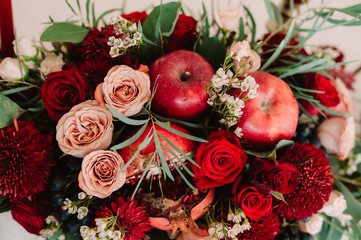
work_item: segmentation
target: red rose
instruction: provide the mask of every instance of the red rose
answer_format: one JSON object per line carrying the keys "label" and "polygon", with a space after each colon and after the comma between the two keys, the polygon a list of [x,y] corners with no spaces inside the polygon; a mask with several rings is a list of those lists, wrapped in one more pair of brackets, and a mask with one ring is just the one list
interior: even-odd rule
{"label": "red rose", "polygon": [[292,192],[296,187],[298,183],[299,172],[296,166],[292,164],[286,162],[279,164],[277,160],[273,159],[258,159],[253,160],[252,165],[250,169],[250,176],[253,180],[252,181],[255,185],[261,192],[269,194],[272,191],[276,191],[284,194]]}
{"label": "red rose", "polygon": [[147,13],[145,11],[141,12],[136,12],[138,11],[127,14],[122,14],[121,16],[126,19],[130,21],[132,21],[137,24],[138,24],[139,20],[143,26],[143,24],[144,22],[147,17]]}
{"label": "red rose", "polygon": [[242,172],[243,168],[247,163],[247,155],[242,149],[239,139],[234,133],[222,130],[220,131],[212,132],[207,139],[208,143],[202,143],[198,148],[195,156],[195,160],[201,168],[193,165],[192,167],[195,175],[194,178],[197,188],[203,189],[221,186],[233,182],[238,175]]}
{"label": "red rose", "polygon": [[42,205],[34,201],[30,202],[27,198],[23,200],[19,200],[15,202],[11,205],[11,213],[13,218],[30,233],[40,235],[39,233],[41,229],[45,226],[45,219],[46,215],[41,207]]}
{"label": "red rose", "polygon": [[[319,101],[323,106],[328,107],[333,107],[339,104],[341,102],[340,101],[337,90],[335,88],[331,83],[329,79],[324,76],[317,73],[313,74],[307,74],[304,83],[304,87],[308,89],[319,91],[323,92],[321,93],[311,93],[314,98],[314,99]],[[312,115],[316,114],[320,111],[307,101],[303,100],[305,101],[301,101],[301,103],[307,111],[308,113]]]}
{"label": "red rose", "polygon": [[168,40],[168,51],[170,52],[174,51],[178,49],[186,49],[190,50],[193,46],[197,39],[197,34],[196,30],[197,22],[193,17],[180,14],[177,21],[175,28]]}
{"label": "red rose", "polygon": [[41,88],[41,97],[43,101],[44,105],[47,110],[49,115],[57,120],[59,120],[61,116],[70,110],[75,105],[86,100],[86,93],[87,85],[80,75],[75,67],[69,69],[49,74],[46,80]]}
{"label": "red rose", "polygon": [[250,186],[245,186],[240,189],[240,190],[232,199],[235,203],[239,204],[245,215],[253,220],[258,221],[262,216],[270,211],[272,207],[272,199],[271,195],[264,196],[263,194],[258,191],[256,187]]}

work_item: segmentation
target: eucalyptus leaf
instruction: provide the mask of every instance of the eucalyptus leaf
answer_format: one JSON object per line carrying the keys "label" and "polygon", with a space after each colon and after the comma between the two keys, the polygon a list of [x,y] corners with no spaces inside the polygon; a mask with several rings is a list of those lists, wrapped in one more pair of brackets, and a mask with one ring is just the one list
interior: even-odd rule
{"label": "eucalyptus leaf", "polygon": [[44,31],[40,38],[40,41],[63,42],[75,42],[77,43],[82,41],[88,33],[89,29],[67,22],[58,22],[60,23],[55,23]]}
{"label": "eucalyptus leaf", "polygon": [[[174,178],[169,168],[169,166],[166,159],[165,160],[165,155],[160,143],[160,141],[157,133],[154,134],[154,141],[156,146],[156,150],[161,161],[162,167],[163,172],[165,176],[167,176],[172,180],[174,181]],[[165,179],[167,178],[165,177],[164,177]],[[155,132],[155,128],[154,131]]]}
{"label": "eucalyptus leaf", "polygon": [[353,195],[352,194],[343,183],[336,179],[334,179],[334,185],[344,196],[347,204],[347,208],[345,211],[345,213],[350,214],[357,223],[361,218],[361,203],[355,199]]}
{"label": "eucalyptus leaf", "polygon": [[170,128],[169,122],[161,122],[157,120],[156,121],[155,123],[161,127],[175,134],[188,139],[199,142],[206,142],[208,141],[201,138],[191,135],[185,133],[171,127]]}
{"label": "eucalyptus leaf", "polygon": [[282,193],[278,192],[274,191],[276,192],[272,192],[271,195],[277,199],[285,203],[285,204],[293,209],[294,209],[290,204],[286,202]]}
{"label": "eucalyptus leaf", "polygon": [[247,12],[247,16],[250,18],[252,26],[251,29],[252,36],[251,37],[250,45],[253,46],[253,45],[255,41],[256,33],[256,23],[254,18],[251,12],[248,8],[244,6],[245,11]]}
{"label": "eucalyptus leaf", "polygon": [[246,150],[246,153],[250,155],[252,155],[259,158],[271,158],[271,157],[276,159],[277,158],[276,153],[277,150],[282,148],[284,147],[293,146],[294,144],[294,142],[290,140],[282,140],[280,141],[279,141],[273,150],[264,152],[257,152],[249,150]]}
{"label": "eucalyptus leaf", "polygon": [[65,233],[62,231],[64,230],[60,229],[54,233],[49,239],[50,240],[58,240],[59,236]]}
{"label": "eucalyptus leaf", "polygon": [[142,125],[148,123],[149,119],[141,120],[137,120],[129,118],[118,112],[112,107],[111,106],[107,104],[107,108],[111,111],[114,116],[124,123],[129,125],[136,126]]}
{"label": "eucalyptus leaf", "polygon": [[149,123],[145,123],[137,132],[137,133],[133,135],[133,136],[126,140],[118,144],[111,147],[111,150],[116,150],[121,149],[130,145],[138,139],[144,132],[148,124]]}
{"label": "eucalyptus leaf", "polygon": [[243,41],[245,38],[245,34],[244,21],[242,16],[240,19],[239,31],[239,35],[238,39],[239,41]]}
{"label": "eucalyptus leaf", "polygon": [[153,40],[154,42],[159,43],[160,39],[154,37],[154,33],[159,33],[165,36],[170,36],[173,31],[179,14],[180,4],[177,2],[169,2],[169,3],[158,5],[160,6],[155,7],[152,11],[147,17],[144,23],[143,27],[144,31],[144,35],[149,39]]}
{"label": "eucalyptus leaf", "polygon": [[114,8],[116,9],[111,9],[106,11],[103,13],[97,18],[96,18],[95,22],[94,27],[97,27],[98,26],[100,21],[107,15],[116,11],[120,11],[123,9],[119,8]]}
{"label": "eucalyptus leaf", "polygon": [[2,128],[8,126],[12,123],[13,119],[19,117],[24,111],[23,109],[9,98],[0,93],[0,128]]}
{"label": "eucalyptus leaf", "polygon": [[195,51],[208,61],[215,71],[219,68],[220,68],[226,56],[226,51],[220,40],[216,37],[211,37],[213,38],[204,38],[202,42],[199,43],[196,47]]}
{"label": "eucalyptus leaf", "polygon": [[6,90],[0,92],[0,94],[4,95],[8,95],[20,92],[31,89],[33,87],[31,86],[26,86],[22,87],[19,87],[13,88]]}

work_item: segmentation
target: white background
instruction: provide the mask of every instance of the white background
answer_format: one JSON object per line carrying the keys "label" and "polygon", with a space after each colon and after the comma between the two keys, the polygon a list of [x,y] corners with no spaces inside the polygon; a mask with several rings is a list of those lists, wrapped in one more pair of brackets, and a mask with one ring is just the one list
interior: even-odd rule
{"label": "white background", "polygon": [[[49,22],[49,15],[56,21],[63,21],[72,16],[72,13],[66,5],[65,0],[13,0],[14,21],[18,37],[25,36],[32,38],[34,40],[38,39],[42,30],[46,26],[41,23]],[[361,54],[361,27],[340,27],[319,33],[311,39],[311,44],[335,45],[345,53],[346,61],[353,60],[359,61],[351,64],[346,68],[350,71],[354,71],[360,64]],[[228,4],[233,7],[239,7],[241,2],[247,6],[256,18],[257,26],[257,36],[261,38],[266,31],[265,27],[268,17],[263,0],[233,0],[228,1],[224,0],[213,0],[215,7],[222,7]],[[13,220],[9,212],[0,214],[0,240],[33,240],[38,239],[35,235],[27,234],[27,232]],[[127,0],[125,6],[125,12],[140,11],[147,9],[151,6],[159,4],[161,1],[141,0]],[[99,14],[111,8],[120,8],[124,5],[122,0],[94,0],[96,8],[96,13]],[[187,14],[198,17],[200,14],[202,1],[198,0],[182,0]],[[355,104],[359,111],[356,117],[359,118],[361,107],[361,75],[357,75],[357,82],[354,86],[355,90],[353,94]],[[361,0],[329,0],[329,6],[338,7],[343,7],[361,3]],[[321,0],[310,0],[310,7],[320,6]],[[206,5],[210,10],[211,0],[204,0]],[[274,0],[274,3],[279,4],[282,0]],[[85,5],[86,0],[80,0],[81,4]],[[75,5],[75,0],[68,0]],[[163,0],[163,2],[169,2],[169,0]]]}

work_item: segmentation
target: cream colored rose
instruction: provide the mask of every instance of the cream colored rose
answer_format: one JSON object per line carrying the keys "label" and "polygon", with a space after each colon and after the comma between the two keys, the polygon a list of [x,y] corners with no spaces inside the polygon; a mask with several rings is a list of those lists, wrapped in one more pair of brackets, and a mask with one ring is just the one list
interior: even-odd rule
{"label": "cream colored rose", "polygon": [[89,195],[95,196],[100,198],[104,198],[109,196],[113,192],[117,190],[123,186],[125,182],[126,178],[126,171],[119,172],[124,165],[124,162],[121,156],[117,153],[112,151],[106,150],[97,150],[99,151],[94,151],[85,156],[82,162],[82,169],[78,175],[79,187],[85,192]]}
{"label": "cream colored rose", "polygon": [[118,66],[111,68],[104,79],[104,83],[101,83],[97,88],[95,92],[95,98],[101,106],[105,107],[105,103],[109,104],[112,107],[117,111],[126,116],[131,116],[136,114],[141,111],[144,104],[149,100],[151,96],[150,85],[150,81],[149,76],[145,73],[134,69],[125,65]]}
{"label": "cream colored rose", "polygon": [[112,115],[110,111],[99,106],[95,100],[88,100],[75,106],[67,113],[62,116],[56,127],[56,136],[60,149],[65,153],[79,158],[83,157],[90,152],[96,150],[103,150],[108,148],[111,142],[113,130]]}
{"label": "cream colored rose", "polygon": [[310,233],[308,234],[314,235],[320,232],[322,228],[323,221],[323,217],[319,214],[314,214],[310,220],[306,222],[304,222],[300,221],[298,227],[299,225],[299,229],[303,232]]}
{"label": "cream colored rose", "polygon": [[[238,41],[238,42],[233,43],[229,49],[227,54],[233,56],[234,60],[234,64],[235,68],[238,73],[248,72],[252,72],[257,71],[260,67],[261,63],[261,59],[259,55],[254,51],[251,49],[249,43],[246,41],[241,41],[243,42]],[[248,59],[248,62],[245,61],[245,59]]]}
{"label": "cream colored rose", "polygon": [[331,84],[334,86],[338,93],[339,99],[340,99],[340,103],[339,104],[335,106],[330,108],[332,110],[342,114],[343,113],[347,113],[352,114],[356,112],[356,108],[353,105],[349,91],[346,86],[344,82],[339,78],[333,78],[331,79],[330,80]]}
{"label": "cream colored rose", "polygon": [[[35,57],[37,54],[36,44],[30,39],[26,37],[22,37],[22,38],[17,39],[16,44],[17,46],[15,46],[15,39],[13,42],[14,48],[14,52],[19,54],[18,55],[18,56],[22,56]],[[17,47],[17,49],[15,48]]]}
{"label": "cream colored rose", "polygon": [[51,53],[46,55],[44,60],[41,62],[40,67],[40,71],[46,76],[53,72],[60,71],[62,70],[62,66],[66,63],[63,60],[63,54],[57,55],[53,53]]}
{"label": "cream colored rose", "polygon": [[332,117],[322,122],[317,131],[317,135],[321,142],[321,143],[329,153],[333,153],[338,155],[340,161],[345,160],[349,155],[355,144],[356,132],[356,126],[355,121],[353,117],[344,118],[340,117]]}
{"label": "cream colored rose", "polygon": [[21,78],[26,75],[26,67],[23,63],[22,68],[20,71],[19,60],[15,58],[9,58],[9,57],[4,59],[3,60],[0,64],[0,77],[3,79],[12,80],[16,80]]}
{"label": "cream colored rose", "polygon": [[239,27],[241,15],[241,10],[229,7],[227,7],[222,9],[218,8],[215,10],[214,14],[215,20],[218,26],[223,29],[233,31],[239,31]]}
{"label": "cream colored rose", "polygon": [[347,209],[347,203],[342,193],[336,190],[333,190],[330,195],[328,202],[325,203],[323,207],[319,212],[324,213],[329,216],[331,217],[335,217],[340,221],[342,225],[345,225],[345,222],[352,219],[352,215],[342,213]]}

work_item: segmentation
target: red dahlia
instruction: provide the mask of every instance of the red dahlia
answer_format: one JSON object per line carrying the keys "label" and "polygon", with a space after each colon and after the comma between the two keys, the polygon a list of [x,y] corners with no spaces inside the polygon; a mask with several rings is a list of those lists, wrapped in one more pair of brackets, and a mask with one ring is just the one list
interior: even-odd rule
{"label": "red dahlia", "polygon": [[279,220],[277,216],[273,213],[269,212],[257,221],[250,220],[250,224],[251,226],[250,230],[247,230],[237,236],[238,240],[273,240],[280,233]]}
{"label": "red dahlia", "polygon": [[136,240],[144,238],[146,236],[145,233],[151,230],[150,223],[147,215],[143,207],[137,207],[137,201],[128,199],[125,203],[123,198],[119,197],[116,201],[111,203],[112,206],[104,205],[98,210],[95,213],[98,218],[106,218],[114,216],[117,216],[117,221],[115,225],[115,230],[120,230],[125,231],[124,240]]}
{"label": "red dahlia", "polygon": [[25,198],[33,198],[35,194],[45,190],[46,180],[50,172],[50,167],[53,162],[51,159],[51,153],[52,147],[48,145],[50,144],[53,138],[49,135],[41,135],[39,129],[37,129],[33,121],[21,121],[15,122],[15,126],[11,126],[1,129],[0,130],[0,195],[10,197],[8,198],[12,201]]}
{"label": "red dahlia", "polygon": [[297,165],[299,164],[298,169],[300,174],[298,180],[298,184],[295,190],[288,194],[284,194],[285,201],[295,209],[293,209],[282,202],[278,201],[275,207],[276,212],[283,217],[290,219],[299,219],[297,220],[305,219],[315,213],[323,207],[324,203],[328,201],[333,185],[333,178],[328,160],[322,150],[317,148],[312,144],[301,144],[295,143],[294,147],[289,147],[281,158],[279,162],[288,162]]}

